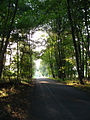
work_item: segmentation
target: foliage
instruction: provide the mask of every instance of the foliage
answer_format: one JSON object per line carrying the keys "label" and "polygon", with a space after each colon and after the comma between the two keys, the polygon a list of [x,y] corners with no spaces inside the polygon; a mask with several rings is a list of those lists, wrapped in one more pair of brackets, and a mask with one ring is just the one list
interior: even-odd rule
{"label": "foliage", "polygon": [[[83,83],[83,80],[85,77],[89,79],[90,77],[90,67],[89,69],[90,61],[89,63],[90,56],[89,43],[90,45],[89,24],[89,1],[87,0],[76,0],[78,1],[72,0],[73,1],[67,0],[62,0],[64,1],[56,0],[34,0],[36,1],[30,0],[15,0],[17,1],[11,0],[2,0],[4,1],[0,1],[0,79],[3,72],[4,74],[5,62],[5,56],[9,45],[12,44],[16,43],[17,45],[16,54],[17,55],[14,59],[14,63],[10,62],[10,66],[8,66],[7,71],[9,74],[8,70],[10,70],[10,75],[12,72],[10,69],[12,63],[12,68],[16,75],[27,76],[32,77],[33,73],[34,63],[33,64],[33,59],[37,59],[34,57],[40,58],[40,55],[43,62],[43,67],[40,69],[47,71],[50,75],[51,73],[53,77],[58,77],[62,79],[76,77],[78,76],[81,83]],[[46,46],[46,50],[42,52],[42,55],[37,53],[34,54],[33,49],[35,49],[35,46],[33,42],[31,43],[34,45],[30,45],[30,39],[27,39],[34,33],[30,33],[30,31],[40,30],[39,29],[46,31],[49,37],[45,41]],[[44,69],[44,64],[48,65],[47,69],[45,67]],[[12,55],[10,51],[9,52],[10,59]]]}

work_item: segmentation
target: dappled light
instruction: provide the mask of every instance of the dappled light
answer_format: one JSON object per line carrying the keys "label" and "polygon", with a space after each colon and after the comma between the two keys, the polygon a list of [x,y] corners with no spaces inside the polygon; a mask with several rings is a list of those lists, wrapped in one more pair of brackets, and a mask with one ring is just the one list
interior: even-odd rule
{"label": "dappled light", "polygon": [[13,86],[12,87],[6,88],[0,88],[0,95],[1,99],[3,97],[8,97],[9,95],[13,95],[17,93],[18,93],[18,90],[17,92]]}
{"label": "dappled light", "polygon": [[40,81],[40,83],[44,83],[44,84],[48,83],[49,84],[51,82],[45,81]]}
{"label": "dappled light", "polygon": [[7,97],[9,95],[7,94],[5,89],[1,89],[3,90],[0,90],[0,97]]}
{"label": "dappled light", "polygon": [[90,17],[89,10],[90,12],[89,0],[1,0],[0,3],[0,120],[90,120],[90,66],[90,27],[89,23]]}
{"label": "dappled light", "polygon": [[18,85],[20,86],[13,86],[15,87],[10,86],[10,85],[3,88],[4,89],[0,88],[0,92],[3,91],[5,95],[1,94],[0,95],[0,120],[3,120],[4,117],[10,120],[13,119],[18,120],[16,119],[20,120],[23,120],[27,118],[28,116],[27,109],[26,105],[27,107],[27,103],[29,105],[31,103],[31,99],[28,100],[27,97],[27,93],[26,95],[28,88],[30,91],[31,85],[30,86],[28,82],[27,84],[25,83],[21,84]]}

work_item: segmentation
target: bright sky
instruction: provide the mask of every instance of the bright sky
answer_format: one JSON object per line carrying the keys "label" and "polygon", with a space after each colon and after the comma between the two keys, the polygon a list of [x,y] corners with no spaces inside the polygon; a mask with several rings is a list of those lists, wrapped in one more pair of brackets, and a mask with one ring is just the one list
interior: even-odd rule
{"label": "bright sky", "polygon": [[[33,37],[29,39],[31,39],[35,41],[35,42],[40,41],[38,42],[43,42],[44,45],[44,38],[45,40],[48,36],[48,34],[46,32],[42,31],[37,31],[31,36]],[[39,51],[39,52],[43,49],[45,49],[45,46],[41,46],[40,44],[36,44],[36,48],[35,51]],[[37,60],[35,60],[36,67],[39,68],[41,60],[39,59]],[[5,64],[8,65],[9,65],[10,56],[8,54],[6,57],[7,60]],[[15,42],[11,47],[11,48],[15,48],[17,44]],[[12,53],[13,51],[13,55],[17,54],[15,53],[17,52],[13,50]]]}
{"label": "bright sky", "polygon": [[[45,43],[44,40],[45,39],[49,36],[48,35],[46,32],[40,31],[36,31],[33,35],[31,39],[35,41],[43,42],[43,45]],[[35,51],[39,51],[39,52],[43,49],[45,49],[45,46],[41,46],[39,43],[39,47],[37,44],[36,47]]]}
{"label": "bright sky", "polygon": [[[49,35],[45,32],[41,31],[36,31],[33,35],[31,39],[35,41],[43,42],[44,44],[44,38],[45,40],[48,36]],[[36,45],[36,47],[35,51],[39,51],[40,53],[41,50],[46,48],[47,47],[43,46],[38,45],[40,46]],[[38,69],[40,65],[41,59],[37,59],[39,60],[35,60],[35,62],[37,69]]]}
{"label": "bright sky", "polygon": [[35,60],[36,67],[38,70],[40,65],[41,59],[37,59],[39,60]]}

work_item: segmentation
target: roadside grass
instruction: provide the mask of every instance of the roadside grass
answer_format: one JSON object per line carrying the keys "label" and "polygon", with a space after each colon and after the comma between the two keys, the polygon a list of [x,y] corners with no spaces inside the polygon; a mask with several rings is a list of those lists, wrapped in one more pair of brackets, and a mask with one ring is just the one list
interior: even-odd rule
{"label": "roadside grass", "polygon": [[82,90],[86,92],[90,93],[90,82],[89,84],[83,85],[74,85],[75,88]]}
{"label": "roadside grass", "polygon": [[64,79],[54,78],[50,78],[48,79],[52,79],[65,85],[73,86],[74,87],[80,90],[90,93],[90,81],[89,81],[86,79],[82,80],[84,81],[84,85],[81,85],[78,79],[67,79],[69,78],[62,80]]}

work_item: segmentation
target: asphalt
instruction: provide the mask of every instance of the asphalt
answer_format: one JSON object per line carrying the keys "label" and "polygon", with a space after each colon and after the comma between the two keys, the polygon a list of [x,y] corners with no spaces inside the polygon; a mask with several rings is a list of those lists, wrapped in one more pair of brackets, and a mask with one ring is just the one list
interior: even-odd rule
{"label": "asphalt", "polygon": [[65,85],[63,85],[52,80],[48,79],[36,79],[36,83],[34,88],[33,89],[31,109],[31,116],[30,120],[90,120],[90,95],[85,92],[76,89],[76,88]]}

